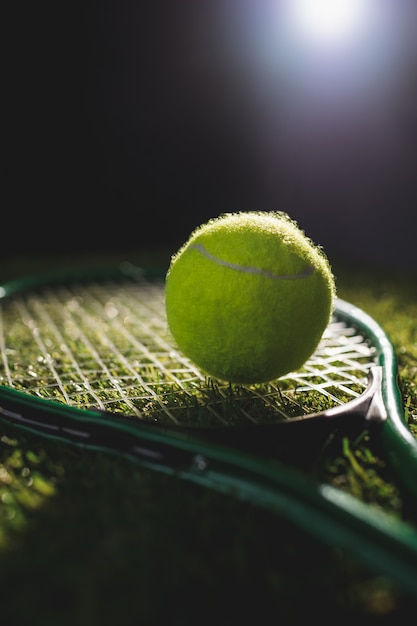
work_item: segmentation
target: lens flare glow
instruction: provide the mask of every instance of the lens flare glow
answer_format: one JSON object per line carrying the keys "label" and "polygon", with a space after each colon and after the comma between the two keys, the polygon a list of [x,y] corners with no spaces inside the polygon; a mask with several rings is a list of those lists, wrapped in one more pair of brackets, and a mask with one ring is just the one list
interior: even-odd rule
{"label": "lens flare glow", "polygon": [[363,0],[291,0],[290,6],[291,16],[295,29],[299,31],[302,36],[318,42],[334,42],[348,39],[356,34],[357,30],[361,28],[363,22],[365,17],[366,2]]}

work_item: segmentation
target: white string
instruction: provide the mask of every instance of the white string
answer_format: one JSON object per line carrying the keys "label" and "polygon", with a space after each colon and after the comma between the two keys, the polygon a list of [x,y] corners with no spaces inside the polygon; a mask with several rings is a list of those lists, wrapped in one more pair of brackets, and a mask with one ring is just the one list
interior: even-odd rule
{"label": "white string", "polygon": [[236,411],[238,420],[257,421],[260,407],[269,409],[268,414],[285,416],[313,411],[304,407],[307,394],[318,393],[330,407],[339,405],[360,395],[366,389],[368,372],[375,363],[375,352],[363,336],[357,334],[355,330],[336,320],[329,325],[316,352],[301,370],[266,385],[241,388],[209,380],[177,350],[168,329],[165,316],[163,285],[142,281],[128,286],[111,283],[52,288],[39,293],[2,301],[0,305],[0,383],[43,397],[87,407],[95,406],[105,410],[128,413],[137,416],[158,419],[163,415],[176,424],[180,422],[184,411],[191,413],[203,412],[221,424],[229,420],[229,411]]}

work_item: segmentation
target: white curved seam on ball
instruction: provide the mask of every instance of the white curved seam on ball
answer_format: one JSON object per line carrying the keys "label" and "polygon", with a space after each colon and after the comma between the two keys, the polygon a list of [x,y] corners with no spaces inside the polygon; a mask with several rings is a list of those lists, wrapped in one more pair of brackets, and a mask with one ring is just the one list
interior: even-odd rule
{"label": "white curved seam on ball", "polygon": [[313,274],[315,267],[309,266],[302,272],[298,274],[283,275],[279,275],[267,270],[264,270],[260,268],[248,266],[243,266],[226,261],[219,258],[207,251],[205,247],[201,244],[190,244],[189,249],[194,248],[201,252],[204,256],[220,265],[245,273],[260,275],[275,280],[294,280],[306,278]]}

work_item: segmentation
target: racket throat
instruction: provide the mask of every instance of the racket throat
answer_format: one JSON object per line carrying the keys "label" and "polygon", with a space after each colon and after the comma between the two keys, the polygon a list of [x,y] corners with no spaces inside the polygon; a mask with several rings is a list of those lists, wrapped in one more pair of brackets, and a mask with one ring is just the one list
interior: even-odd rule
{"label": "racket throat", "polygon": [[322,413],[310,416],[312,418],[320,419],[323,417],[327,419],[333,420],[338,418],[342,421],[352,422],[353,418],[357,418],[366,425],[375,425],[385,423],[388,417],[384,402],[383,393],[383,371],[381,366],[373,366],[370,370],[368,376],[368,384],[367,388],[363,394],[345,404]]}
{"label": "racket throat", "polygon": [[371,368],[369,375],[369,381],[368,388],[365,395],[370,395],[370,403],[365,415],[366,422],[376,424],[385,422],[388,417],[383,396],[383,371],[381,366],[375,366]]}

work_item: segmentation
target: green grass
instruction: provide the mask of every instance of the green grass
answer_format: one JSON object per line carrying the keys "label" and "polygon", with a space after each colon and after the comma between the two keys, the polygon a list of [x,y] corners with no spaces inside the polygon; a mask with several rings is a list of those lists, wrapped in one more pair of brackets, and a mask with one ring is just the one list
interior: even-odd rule
{"label": "green grass", "polygon": [[[417,600],[403,595],[390,581],[370,573],[345,554],[318,543],[272,513],[170,477],[144,470],[124,459],[97,452],[86,451],[16,433],[0,425],[0,594],[2,623],[6,625],[106,626],[112,624],[234,624],[244,620],[262,623],[302,623],[306,611],[323,623],[334,623],[347,618],[359,623],[408,623],[417,606]],[[339,296],[355,303],[376,319],[390,336],[398,356],[401,387],[410,428],[417,434],[417,311],[416,277],[382,271],[335,267]],[[285,456],[288,463],[398,517],[417,525],[417,510],[410,505],[366,432],[351,438],[335,433],[312,452],[308,465],[294,450]],[[16,260],[1,269],[5,279],[37,265],[43,270],[48,261]]]}

